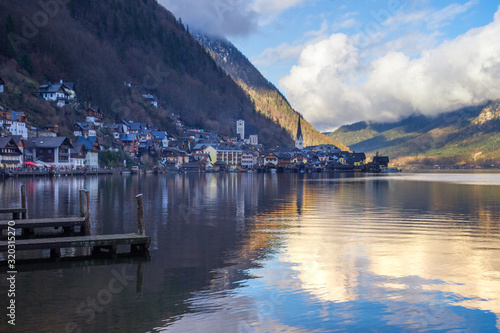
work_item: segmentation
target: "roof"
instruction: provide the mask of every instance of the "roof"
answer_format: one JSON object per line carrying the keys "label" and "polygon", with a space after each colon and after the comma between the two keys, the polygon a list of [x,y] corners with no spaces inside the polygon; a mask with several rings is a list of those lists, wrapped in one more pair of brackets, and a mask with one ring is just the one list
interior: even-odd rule
{"label": "roof", "polygon": [[167,137],[167,133],[163,131],[153,131],[152,134],[155,139],[163,139]]}
{"label": "roof", "polygon": [[156,100],[156,97],[150,94],[145,94],[141,95],[146,99],[149,99]]}
{"label": "roof", "polygon": [[70,141],[65,137],[36,137],[28,140],[27,143],[30,147],[43,148],[58,148],[64,143],[69,144],[71,148],[73,146],[72,145]]}
{"label": "roof", "polygon": [[5,148],[11,140],[14,145],[15,143],[12,137],[8,136],[10,137],[0,137],[0,149]]}
{"label": "roof", "polygon": [[83,136],[79,136],[77,140],[77,144],[83,144],[87,150],[92,150],[96,141],[97,137],[95,136],[88,136],[87,138]]}
{"label": "roof", "polygon": [[300,122],[301,118],[299,114],[298,125],[298,127],[296,137],[296,139],[298,139],[304,136],[302,136],[301,127],[301,120]]}
{"label": "roof", "polygon": [[83,149],[81,148],[86,148],[83,143],[77,143],[72,146],[74,147],[70,149],[70,154],[73,154],[78,153]]}
{"label": "roof", "polygon": [[74,82],[62,81],[60,82],[52,84],[51,83],[43,85],[42,84],[39,88],[38,93],[54,93],[60,90],[61,88],[62,87],[67,89],[74,90]]}
{"label": "roof", "polygon": [[18,121],[24,114],[25,116],[24,112],[9,111],[11,112],[11,120],[14,121]]}
{"label": "roof", "polygon": [[136,130],[145,129],[147,126],[147,124],[143,122],[137,122],[122,120],[122,122],[132,130]]}
{"label": "roof", "polygon": [[89,110],[91,110],[97,112],[101,112],[99,106],[90,106],[86,109]]}
{"label": "roof", "polygon": [[[84,130],[89,130],[93,129],[94,124],[90,122],[77,122],[75,125],[79,127]],[[48,128],[48,125],[47,126]]]}
{"label": "roof", "polygon": [[151,133],[151,131],[146,129],[142,129],[140,130],[139,130],[138,134],[142,136],[149,135],[147,134]]}
{"label": "roof", "polygon": [[4,80],[0,77],[0,85],[4,85],[5,84]]}
{"label": "roof", "polygon": [[122,142],[125,141],[132,141],[136,140],[137,136],[136,134],[121,134],[119,138]]}
{"label": "roof", "polygon": [[23,140],[22,135],[12,135],[4,137],[7,138],[12,138],[17,146],[19,146],[20,145],[22,140]]}
{"label": "roof", "polygon": [[365,153],[353,153],[348,155],[348,160],[354,162],[358,162],[362,161],[366,159],[366,157]]}

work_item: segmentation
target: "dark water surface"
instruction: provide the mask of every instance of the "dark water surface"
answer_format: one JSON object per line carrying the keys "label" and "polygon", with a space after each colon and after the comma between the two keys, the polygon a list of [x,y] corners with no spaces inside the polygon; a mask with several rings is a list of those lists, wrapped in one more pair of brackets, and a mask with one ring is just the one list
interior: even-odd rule
{"label": "dark water surface", "polygon": [[[16,327],[7,324],[6,310],[1,310],[0,332],[337,332],[499,332],[500,326],[500,173],[439,174],[401,174],[383,177],[336,177],[324,174],[303,175],[289,174],[216,174],[104,176],[83,178],[15,179],[0,182],[0,207],[19,205],[19,186],[26,183],[30,218],[77,215],[79,211],[78,189],[90,189],[92,209],[92,233],[97,234],[136,232],[135,195],[143,192],[147,235],[152,236],[151,261],[93,265],[87,261],[74,264],[23,265],[16,277]],[[1,274],[2,308],[6,309],[7,281]],[[40,254],[18,252],[18,259]],[[64,254],[75,255],[71,249]]]}

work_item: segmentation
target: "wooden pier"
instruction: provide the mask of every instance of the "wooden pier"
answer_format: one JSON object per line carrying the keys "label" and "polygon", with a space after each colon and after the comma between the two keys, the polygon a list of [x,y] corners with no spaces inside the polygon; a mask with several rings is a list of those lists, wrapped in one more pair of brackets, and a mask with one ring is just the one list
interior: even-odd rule
{"label": "wooden pier", "polygon": [[7,208],[0,208],[0,214],[12,214],[12,218],[15,219],[26,219],[27,215],[27,207],[26,194],[26,190],[25,185],[21,185],[21,207]]}
{"label": "wooden pier", "polygon": [[[118,245],[130,245],[130,253],[135,254],[147,254],[149,250],[150,237],[145,235],[143,200],[142,194],[136,195],[137,221],[138,232],[130,234],[96,235],[91,235],[90,222],[90,192],[85,190],[80,190],[80,216],[72,217],[37,219],[26,219],[26,205],[24,185],[21,187],[23,207],[15,208],[0,209],[0,213],[12,213],[16,219],[0,221],[0,234],[5,230],[22,228],[23,231],[21,237],[16,236],[15,243],[15,248],[16,252],[26,250],[39,250],[50,249],[50,254],[51,258],[56,258],[60,257],[62,248],[91,248],[91,255],[96,255],[103,252],[108,254],[116,255]],[[64,231],[65,235],[76,232],[76,227],[80,227],[80,235],[59,237],[43,238],[30,238],[26,239],[25,236],[33,236],[35,228],[46,228],[48,227],[57,228],[62,227]],[[0,241],[0,252],[7,252],[12,242],[6,241]],[[18,218],[21,216],[25,217],[22,219]]]}
{"label": "wooden pier", "polygon": [[[51,257],[60,256],[60,248],[90,247],[95,255],[102,250],[112,254],[116,252],[117,245],[131,245],[131,252],[137,253],[147,251],[149,244],[149,236],[132,233],[130,234],[100,235],[92,236],[76,236],[66,237],[42,238],[24,239],[16,240],[15,245],[16,251],[29,250],[36,250],[51,249]],[[8,249],[8,242],[4,241],[0,241],[0,252],[6,252]]]}

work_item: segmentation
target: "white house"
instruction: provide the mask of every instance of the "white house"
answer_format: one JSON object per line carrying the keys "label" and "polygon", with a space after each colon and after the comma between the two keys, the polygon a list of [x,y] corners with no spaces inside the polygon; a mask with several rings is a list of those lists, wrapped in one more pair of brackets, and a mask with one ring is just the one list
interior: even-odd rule
{"label": "white house", "polygon": [[78,143],[73,145],[73,148],[70,149],[70,156],[71,164],[73,168],[83,168],[85,165],[86,155],[86,151],[85,147],[82,143]]}
{"label": "white house", "polygon": [[26,125],[27,121],[27,117],[23,112],[7,111],[0,111],[0,126],[9,131],[13,135],[21,135],[25,141],[28,137],[28,130]]}
{"label": "white house", "polygon": [[12,135],[19,135],[23,137],[23,139],[27,140],[28,138],[28,131],[25,123],[21,122],[14,121],[10,126],[9,131],[10,131]]}
{"label": "white house", "polygon": [[23,154],[19,147],[12,136],[7,137],[0,137],[0,167],[15,167],[23,163]]}
{"label": "white house", "polygon": [[38,96],[48,101],[58,101],[73,100],[77,97],[74,88],[74,82],[65,82],[62,80],[59,81],[61,82],[53,84],[51,83],[44,85],[40,86],[39,90],[37,92]]}
{"label": "white house", "polygon": [[91,136],[87,137],[80,136],[77,140],[77,144],[83,144],[86,150],[85,162],[85,166],[92,168],[99,168],[98,159],[98,155],[100,150],[100,146],[99,142],[95,136]]}

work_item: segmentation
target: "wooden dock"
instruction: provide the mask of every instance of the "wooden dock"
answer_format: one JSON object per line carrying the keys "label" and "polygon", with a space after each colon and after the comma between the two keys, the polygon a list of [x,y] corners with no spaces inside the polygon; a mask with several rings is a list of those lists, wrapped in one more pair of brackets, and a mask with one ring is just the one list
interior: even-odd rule
{"label": "wooden dock", "polygon": [[21,207],[5,208],[0,208],[0,214],[12,214],[12,218],[15,219],[26,219],[27,215],[27,209],[26,192],[26,188],[24,184],[22,184],[20,189],[21,199]]}
{"label": "wooden dock", "polygon": [[85,225],[86,219],[85,217],[65,217],[61,218],[54,218],[32,219],[22,219],[4,220],[0,220],[0,232],[7,229],[14,224],[16,229],[21,228],[23,229],[23,235],[32,234],[34,229],[39,228],[50,228],[48,227],[57,228],[62,227],[65,232],[75,231],[75,227],[79,227],[83,231]]}
{"label": "wooden dock", "polygon": [[[96,255],[101,252],[116,255],[118,245],[130,245],[130,253],[135,254],[149,252],[150,237],[145,235],[143,200],[142,193],[136,196],[137,219],[138,233],[126,234],[100,235],[91,235],[90,222],[90,196],[89,191],[80,190],[80,217],[74,217],[53,218],[37,219],[26,219],[0,220],[0,235],[5,229],[16,228],[14,229],[23,228],[22,236],[28,236],[33,235],[34,229],[51,227],[56,228],[62,227],[66,234],[72,231],[75,232],[75,227],[80,226],[81,235],[68,237],[34,238],[15,238],[15,251],[32,250],[41,250],[50,249],[50,254],[51,258],[56,258],[60,257],[62,248],[91,248],[91,255]],[[22,209],[26,210],[25,195],[23,201],[25,207],[0,210],[0,212],[16,214],[23,214]],[[0,241],[0,252],[8,252],[9,246],[13,242],[5,241]],[[21,192],[24,193],[23,186]]]}
{"label": "wooden dock", "polygon": [[[61,248],[90,247],[94,254],[99,251],[104,250],[110,253],[116,253],[117,245],[131,245],[131,252],[142,252],[147,251],[150,241],[150,237],[138,234],[132,233],[130,234],[100,235],[92,236],[76,236],[66,237],[44,238],[23,239],[17,240],[16,239],[15,246],[16,251],[29,250],[35,250],[52,249],[51,256],[57,256]],[[0,252],[6,252],[8,249],[8,241],[0,241]]]}

